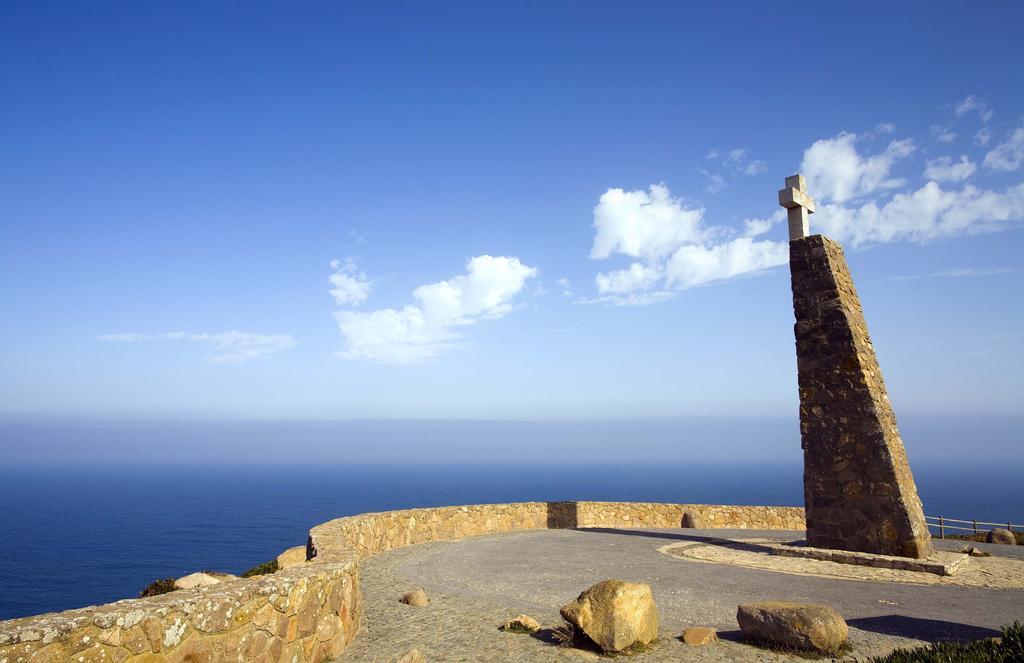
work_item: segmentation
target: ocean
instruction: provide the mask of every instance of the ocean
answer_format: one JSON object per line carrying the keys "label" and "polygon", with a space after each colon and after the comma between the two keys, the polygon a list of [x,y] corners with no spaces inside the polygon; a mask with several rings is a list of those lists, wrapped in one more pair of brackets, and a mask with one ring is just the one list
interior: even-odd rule
{"label": "ocean", "polygon": [[[801,466],[797,463],[699,463],[595,464],[518,460],[474,464],[366,464],[266,465],[102,464],[0,466],[0,620],[135,597],[152,580],[207,569],[236,573],[271,559],[286,548],[305,543],[309,527],[332,518],[359,513],[411,507],[518,501],[601,500],[790,505],[802,505]],[[966,465],[945,461],[913,465],[927,515],[998,521],[1024,522],[1024,485],[1019,464]]]}

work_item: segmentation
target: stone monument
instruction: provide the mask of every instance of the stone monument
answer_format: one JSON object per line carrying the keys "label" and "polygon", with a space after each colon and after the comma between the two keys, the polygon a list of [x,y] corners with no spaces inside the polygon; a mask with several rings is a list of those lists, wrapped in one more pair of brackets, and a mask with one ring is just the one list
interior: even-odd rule
{"label": "stone monument", "polygon": [[814,202],[807,193],[804,177],[797,175],[786,178],[786,188],[779,191],[779,202],[788,211],[791,280],[794,306],[802,446],[804,454],[804,485],[808,546],[919,558],[932,554],[930,534],[859,301],[841,245],[821,235],[809,235],[808,215],[814,213]]}

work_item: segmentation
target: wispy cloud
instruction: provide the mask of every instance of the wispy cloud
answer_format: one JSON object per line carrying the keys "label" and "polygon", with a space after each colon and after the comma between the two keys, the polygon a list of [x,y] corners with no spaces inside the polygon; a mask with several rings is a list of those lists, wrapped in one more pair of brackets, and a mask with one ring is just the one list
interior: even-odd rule
{"label": "wispy cloud", "polygon": [[289,349],[295,345],[295,341],[290,334],[274,335],[265,335],[233,330],[220,333],[197,333],[171,332],[156,334],[124,333],[106,334],[95,336],[96,340],[103,342],[118,343],[130,343],[160,341],[183,341],[204,343],[213,347],[217,354],[211,357],[214,361],[226,363],[237,363],[247,361]]}
{"label": "wispy cloud", "polygon": [[367,312],[339,311],[334,314],[345,346],[337,355],[345,359],[395,364],[411,364],[435,358],[451,347],[459,335],[458,330],[482,321],[500,318],[513,310],[513,298],[522,291],[527,281],[538,274],[538,269],[522,264],[516,257],[481,255],[468,260],[465,273],[446,280],[421,286],[413,291],[412,296],[416,303],[398,309],[390,308]]}
{"label": "wispy cloud", "polygon": [[991,120],[993,112],[983,100],[973,95],[970,95],[958,103],[954,107],[954,112],[957,117],[962,116],[969,113],[976,112],[983,122],[987,122]]}
{"label": "wispy cloud", "polygon": [[946,156],[926,161],[926,165],[924,173],[925,177],[939,182],[952,181],[962,181],[968,179],[977,169],[976,165],[965,155],[961,155],[959,161],[954,161],[952,157]]}
{"label": "wispy cloud", "polygon": [[331,260],[330,267],[334,272],[327,278],[330,286],[329,293],[339,305],[358,305],[369,298],[372,288],[372,283],[358,266],[355,258],[350,257],[343,260]]}
{"label": "wispy cloud", "polygon": [[986,154],[984,160],[984,165],[992,170],[1005,172],[1016,171],[1024,165],[1024,124],[1014,130],[1006,141],[998,145]]}
{"label": "wispy cloud", "polygon": [[915,280],[937,278],[958,278],[975,277],[994,276],[1016,274],[1024,272],[1024,267],[1016,268],[960,268],[938,271],[926,274],[908,275],[897,275],[889,277],[885,280],[898,281]]}

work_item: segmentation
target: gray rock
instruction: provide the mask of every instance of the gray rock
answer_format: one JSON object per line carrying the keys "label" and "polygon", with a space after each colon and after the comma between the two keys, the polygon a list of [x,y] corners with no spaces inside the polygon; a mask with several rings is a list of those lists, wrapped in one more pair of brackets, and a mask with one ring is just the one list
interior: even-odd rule
{"label": "gray rock", "polygon": [[836,653],[848,639],[848,626],[838,612],[828,606],[782,602],[762,602],[738,606],[737,620],[744,635],[749,638],[785,647],[831,653]]}
{"label": "gray rock", "polygon": [[1016,540],[1013,533],[1006,529],[1002,528],[997,528],[988,532],[985,540],[989,543],[1012,545],[1016,545]]}

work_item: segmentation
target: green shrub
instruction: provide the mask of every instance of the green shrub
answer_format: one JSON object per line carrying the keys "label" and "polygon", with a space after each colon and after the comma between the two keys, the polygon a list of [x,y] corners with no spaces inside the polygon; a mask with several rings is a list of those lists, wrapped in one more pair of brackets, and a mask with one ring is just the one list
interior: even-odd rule
{"label": "green shrub", "polygon": [[887,656],[872,659],[872,663],[1010,663],[1024,661],[1024,624],[1017,622],[1002,629],[1002,639],[991,638],[964,643],[943,643],[912,649],[898,649]]}
{"label": "green shrub", "polygon": [[139,594],[139,598],[144,598],[168,593],[175,590],[174,589],[175,578],[164,578],[153,582],[149,585]]}
{"label": "green shrub", "polygon": [[258,565],[251,568],[242,573],[241,577],[245,578],[273,573],[279,570],[278,561],[276,559]]}

